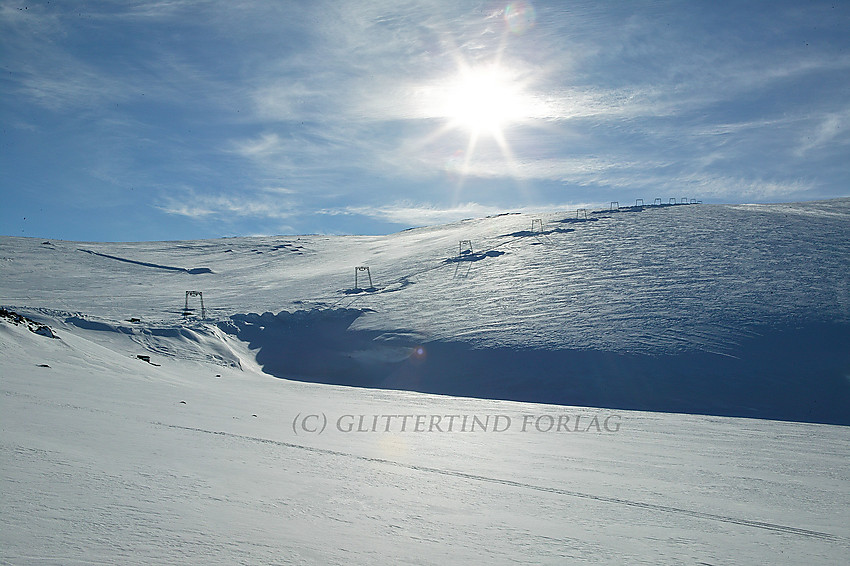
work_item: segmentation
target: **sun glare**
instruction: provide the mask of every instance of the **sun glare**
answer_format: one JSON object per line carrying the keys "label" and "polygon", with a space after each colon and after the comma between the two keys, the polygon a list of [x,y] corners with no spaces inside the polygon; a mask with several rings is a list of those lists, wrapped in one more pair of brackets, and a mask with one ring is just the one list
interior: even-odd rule
{"label": "sun glare", "polygon": [[501,136],[502,129],[512,122],[520,120],[527,115],[528,104],[523,98],[518,85],[513,84],[507,72],[494,67],[478,69],[464,69],[447,88],[444,113],[453,126],[465,128],[474,135],[489,134],[495,137]]}
{"label": "sun glare", "polygon": [[[474,66],[459,60],[456,74],[421,89],[422,112],[426,117],[440,119],[441,125],[421,142],[423,146],[431,144],[442,138],[450,140],[448,147],[450,155],[444,165],[444,170],[457,180],[457,194],[461,190],[465,177],[481,175],[493,176],[494,168],[514,176],[516,163],[510,143],[512,127],[531,123],[543,115],[540,101],[528,90],[528,74],[497,63]],[[466,138],[465,147],[457,147],[457,134]]]}

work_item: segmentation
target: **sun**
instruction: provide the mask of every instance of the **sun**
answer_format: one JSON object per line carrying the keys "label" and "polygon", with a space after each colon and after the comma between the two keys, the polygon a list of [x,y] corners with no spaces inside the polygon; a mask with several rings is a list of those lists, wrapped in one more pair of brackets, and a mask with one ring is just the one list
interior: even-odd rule
{"label": "sun", "polygon": [[418,86],[414,91],[419,115],[437,122],[440,126],[415,144],[421,148],[436,148],[439,156],[450,156],[443,162],[442,169],[457,183],[455,190],[457,199],[466,178],[499,175],[498,170],[518,179],[517,161],[511,147],[511,138],[520,128],[534,124],[545,115],[546,110],[540,98],[531,88],[529,68],[514,67],[495,61],[488,64],[474,64],[464,61],[456,61],[457,65],[454,73]]}
{"label": "sun", "polygon": [[497,66],[474,68],[464,68],[446,85],[442,113],[449,122],[450,127],[463,128],[476,137],[485,134],[500,138],[505,127],[514,122],[522,120],[528,113],[529,105],[522,92],[520,86],[510,75],[508,71]]}
{"label": "sun", "polygon": [[451,123],[479,135],[484,133],[496,136],[509,124],[522,118],[525,105],[517,84],[512,83],[507,73],[495,66],[477,69],[465,69],[449,84],[446,94],[445,114]]}

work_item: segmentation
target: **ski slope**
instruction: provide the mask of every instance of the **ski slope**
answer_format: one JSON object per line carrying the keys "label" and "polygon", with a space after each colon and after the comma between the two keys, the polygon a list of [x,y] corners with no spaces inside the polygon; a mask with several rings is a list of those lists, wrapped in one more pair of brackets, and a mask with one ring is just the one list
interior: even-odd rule
{"label": "ski slope", "polygon": [[[0,562],[12,564],[258,564],[456,564],[481,562],[521,564],[838,564],[850,553],[850,402],[848,255],[850,198],[824,202],[749,206],[692,205],[588,214],[504,215],[378,237],[328,236],[234,238],[191,242],[93,243],[0,237],[0,304],[30,321],[0,317],[0,424]],[[187,289],[203,291],[207,319],[182,314]],[[353,289],[356,266],[369,266],[374,289]],[[471,240],[473,253],[458,255],[461,240]]]}

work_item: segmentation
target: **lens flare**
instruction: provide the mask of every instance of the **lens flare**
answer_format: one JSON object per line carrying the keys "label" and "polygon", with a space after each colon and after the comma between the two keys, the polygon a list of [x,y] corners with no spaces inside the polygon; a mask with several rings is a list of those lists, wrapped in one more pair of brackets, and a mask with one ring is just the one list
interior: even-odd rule
{"label": "lens flare", "polygon": [[415,360],[423,360],[426,356],[426,350],[422,345],[412,348],[409,358]]}
{"label": "lens flare", "polygon": [[536,18],[536,13],[534,8],[529,1],[513,2],[507,5],[504,12],[504,19],[511,32],[518,35],[524,33],[534,25]]}

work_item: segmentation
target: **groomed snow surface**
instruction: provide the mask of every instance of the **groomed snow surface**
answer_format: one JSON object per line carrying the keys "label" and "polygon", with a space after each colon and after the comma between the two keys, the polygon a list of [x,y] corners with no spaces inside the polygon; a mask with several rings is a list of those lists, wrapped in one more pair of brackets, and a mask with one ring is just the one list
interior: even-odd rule
{"label": "groomed snow surface", "polygon": [[[0,424],[0,562],[11,564],[841,564],[850,556],[850,241],[850,198],[814,203],[741,206],[693,205],[633,208],[585,214],[505,215],[379,237],[264,237],[185,242],[92,243],[0,237]],[[203,292],[206,319],[200,320],[200,296],[185,297],[188,290]]]}

